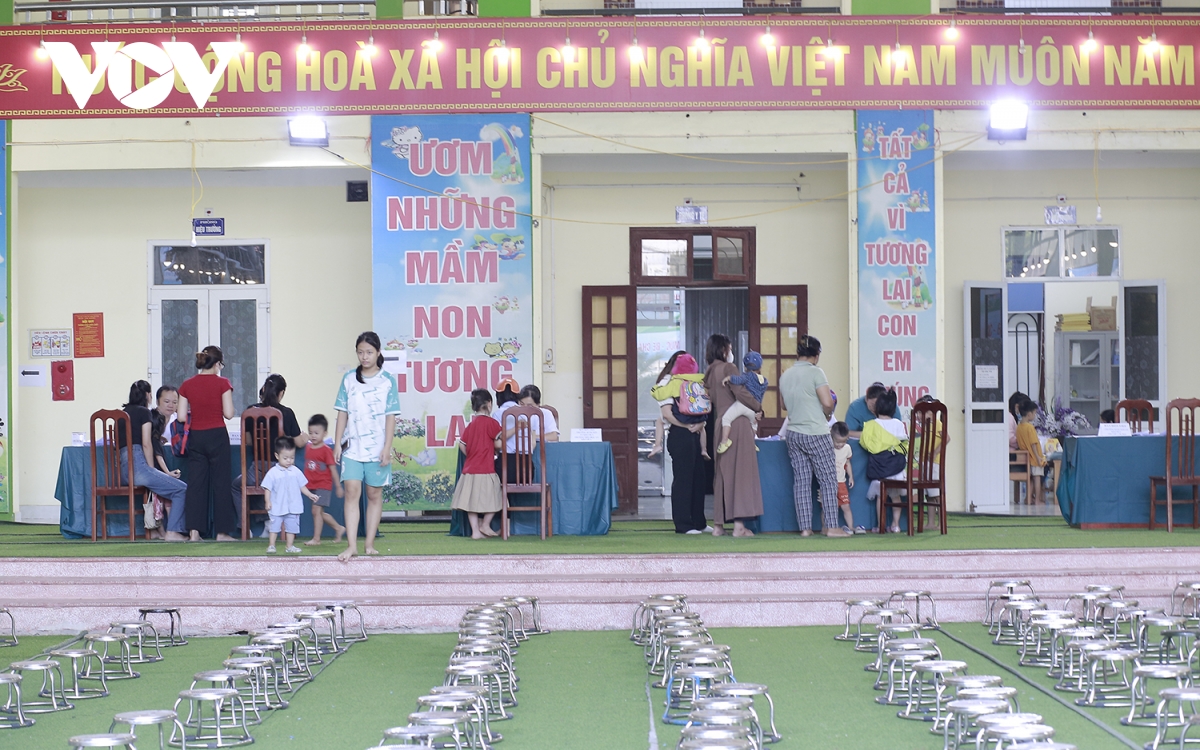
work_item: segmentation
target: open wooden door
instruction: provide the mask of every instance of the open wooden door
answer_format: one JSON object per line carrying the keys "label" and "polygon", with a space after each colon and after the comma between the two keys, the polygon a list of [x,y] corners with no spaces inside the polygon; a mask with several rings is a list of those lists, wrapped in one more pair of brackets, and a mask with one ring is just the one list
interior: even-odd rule
{"label": "open wooden door", "polygon": [[775,286],[755,286],[750,288],[749,333],[750,348],[763,356],[762,374],[767,378],[769,383],[763,402],[764,417],[759,422],[759,435],[764,437],[777,434],[786,415],[778,389],[779,376],[796,361],[796,347],[799,336],[807,333],[807,285],[779,285]]}
{"label": "open wooden door", "polygon": [[618,514],[637,514],[637,429],[635,288],[631,286],[586,286],[582,288],[583,396],[584,427],[601,429],[604,440],[611,443],[618,477],[619,495]]}

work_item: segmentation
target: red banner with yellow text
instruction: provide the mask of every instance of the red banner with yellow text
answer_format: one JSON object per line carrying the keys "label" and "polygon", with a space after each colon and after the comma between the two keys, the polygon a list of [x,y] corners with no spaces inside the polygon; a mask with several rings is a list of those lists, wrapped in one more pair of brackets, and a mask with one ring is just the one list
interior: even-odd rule
{"label": "red banner with yellow text", "polygon": [[1159,17],[1149,20],[1094,17],[959,18],[952,28],[948,17],[824,18],[517,19],[453,22],[266,23],[171,29],[165,26],[0,28],[0,118],[95,116],[266,115],[307,111],[335,114],[483,112],[567,110],[606,111],[891,108],[974,108],[1005,98],[1021,99],[1036,107],[1193,108],[1200,106],[1193,49],[1200,38],[1200,19]]}

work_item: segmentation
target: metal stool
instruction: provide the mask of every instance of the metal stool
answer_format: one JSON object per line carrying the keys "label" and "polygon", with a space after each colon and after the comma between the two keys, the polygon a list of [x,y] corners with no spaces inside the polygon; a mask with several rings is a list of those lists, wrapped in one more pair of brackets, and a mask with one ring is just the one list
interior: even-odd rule
{"label": "metal stool", "polygon": [[[775,712],[773,702],[766,685],[751,683],[724,683],[712,686],[709,694],[715,697],[723,696],[755,698],[757,696],[761,696],[767,701],[769,710],[769,732],[763,732],[762,742],[767,743],[777,742],[783,738],[776,729],[775,720]],[[752,705],[751,709],[758,721],[757,712]]]}
{"label": "metal stool", "polygon": [[1135,649],[1110,648],[1094,651],[1084,652],[1084,658],[1087,663],[1087,688],[1083,696],[1074,702],[1081,706],[1112,707],[1128,707],[1132,704],[1127,697],[1131,688],[1129,665],[1134,664],[1141,653]]}
{"label": "metal stool", "polygon": [[[519,606],[523,622],[522,627],[528,635],[537,635],[548,634],[550,631],[542,626],[541,621],[539,598],[531,595],[505,597],[505,601],[510,601]],[[686,607],[686,595],[669,595],[674,597]],[[525,620],[524,606],[529,607],[529,620]]]}
{"label": "metal stool", "polygon": [[1032,613],[1036,611],[1046,609],[1046,605],[1040,601],[1029,599],[1010,599],[1004,603],[995,621],[995,635],[992,644],[1001,645],[1020,646],[1024,637],[1024,633],[1032,618]]}
{"label": "metal stool", "polygon": [[851,618],[855,611],[868,607],[882,608],[884,603],[882,599],[849,599],[845,601],[845,627],[843,633],[834,636],[834,640],[845,641],[857,641],[859,636],[857,630],[853,635],[851,632]]}
{"label": "metal stool", "polygon": [[1122,725],[1153,727],[1157,725],[1156,701],[1154,696],[1158,693],[1149,691],[1147,684],[1149,680],[1171,680],[1176,688],[1181,689],[1191,687],[1191,668],[1185,664],[1144,664],[1135,667],[1131,688],[1130,709],[1129,714],[1121,719]]}
{"label": "metal stool", "polygon": [[[754,717],[751,711],[744,709],[700,709],[689,712],[684,728],[695,727],[706,727],[719,728],[742,727],[750,730],[750,736],[747,747],[761,749],[761,744],[755,741],[757,734],[755,730]],[[720,743],[741,742],[738,740],[689,740],[687,744],[680,745],[686,747],[724,747],[724,744],[713,745],[712,742]]]}
{"label": "metal stool", "polygon": [[661,719],[665,723],[682,725],[687,724],[692,705],[696,699],[710,696],[713,686],[731,681],[731,674],[728,668],[717,666],[692,666],[678,668],[669,678],[664,712]]}
{"label": "metal stool", "polygon": [[912,676],[909,682],[908,698],[904,708],[896,714],[901,718],[932,722],[939,729],[943,720],[943,708],[946,686],[944,681],[947,676],[964,674],[968,667],[966,662],[954,660],[925,660],[912,665]]}
{"label": "metal stool", "polygon": [[10,610],[4,607],[0,607],[0,616],[6,617],[8,621],[7,634],[0,630],[0,647],[17,646],[19,641],[15,631],[15,621]]}
{"label": "metal stool", "polygon": [[486,689],[485,698],[488,705],[490,720],[506,720],[512,718],[512,714],[507,711],[507,706],[516,705],[515,699],[506,702],[504,686],[499,677],[500,668],[494,665],[465,663],[447,666],[445,686],[475,685]]}
{"label": "metal stool", "polygon": [[923,626],[914,622],[904,622],[900,623],[881,623],[876,625],[877,636],[875,640],[876,646],[876,659],[871,663],[863,667],[865,671],[879,672],[883,665],[883,656],[889,644],[893,641],[899,639],[908,639],[920,636]]}
{"label": "metal stool", "polygon": [[283,699],[279,689],[279,670],[274,659],[264,656],[250,656],[226,659],[222,666],[228,669],[246,670],[250,676],[239,690],[245,703],[250,706],[270,710],[287,708],[289,703]]}
{"label": "metal stool", "polygon": [[858,625],[859,638],[856,640],[855,651],[877,651],[877,632],[869,632],[864,630],[864,624],[876,627],[881,624],[889,624],[895,622],[913,622],[907,608],[896,608],[864,606],[859,616]]}
{"label": "metal stool", "polygon": [[1200,614],[1196,606],[1200,599],[1200,581],[1183,581],[1176,584],[1171,594],[1169,614],[1182,616],[1195,620]]}
{"label": "metal stool", "polygon": [[1004,750],[1077,750],[1077,746],[1073,744],[1056,742],[1045,742],[1035,741],[1033,742],[1018,742],[1009,746]]}
{"label": "metal stool", "polygon": [[[250,684],[251,676],[249,670],[225,668],[218,670],[208,670],[195,673],[190,689],[219,688],[232,689],[237,692],[241,703],[244,720],[247,725],[256,725],[261,723],[262,718],[258,710],[258,702],[251,702],[248,706],[242,695],[248,689],[253,689]],[[231,702],[228,707],[230,711],[230,717],[234,720],[233,712],[235,708]],[[253,718],[246,714],[252,714]]]}
{"label": "metal stool", "polygon": [[969,700],[1001,700],[1007,703],[1009,713],[1016,713],[1020,711],[1016,687],[1000,686],[992,686],[990,687],[968,688],[961,688],[957,691],[956,699]]}
{"label": "metal stool", "polygon": [[[174,735],[177,730],[181,737],[185,732],[175,712],[167,710],[143,710],[118,713],[114,717],[109,729],[110,734],[114,732],[118,724],[123,724],[129,726],[129,733],[136,738],[136,726],[158,726],[159,750],[166,750],[169,738]],[[164,728],[168,725],[172,727],[171,733],[167,733]]]}
{"label": "metal stool", "polygon": [[[1187,742],[1186,736],[1188,729],[1200,721],[1200,687],[1168,688],[1159,691],[1159,700],[1156,710],[1156,732],[1152,741],[1144,746],[1149,750],[1154,750],[1165,745],[1176,745],[1181,748],[1185,747]],[[1180,737],[1168,738],[1168,729],[1176,727],[1181,728]]]}
{"label": "metal stool", "polygon": [[301,656],[308,665],[324,663],[323,652],[317,646],[318,642],[317,629],[312,621],[305,620],[275,623],[270,625],[267,631],[253,631],[252,636],[271,635],[293,635],[299,639]]}
{"label": "metal stool", "polygon": [[995,606],[1001,599],[1005,599],[1018,593],[1017,589],[1022,589],[1022,594],[1034,596],[1035,592],[1029,579],[1004,579],[991,581],[985,595],[985,619],[982,624],[990,629],[993,624],[996,615]]}
{"label": "metal stool", "polygon": [[[739,740],[752,743],[752,734],[749,728],[742,726],[718,726],[694,725],[684,727],[681,731],[681,737],[676,746],[677,750],[690,741],[699,741],[705,743],[701,746],[707,748],[709,741],[723,742],[730,740]],[[747,747],[754,747],[750,743]]]}
{"label": "metal stool", "polygon": [[281,644],[257,644],[253,645],[237,646],[231,649],[231,658],[258,657],[271,659],[274,664],[275,681],[280,692],[293,693],[296,688],[290,681],[291,671],[288,662],[287,649]]}
{"label": "metal stool", "polygon": [[1110,599],[1123,599],[1124,585],[1098,584],[1085,585],[1085,591],[1100,593]]}
{"label": "metal stool", "polygon": [[1042,742],[1052,739],[1055,734],[1054,727],[1042,724],[1019,724],[1003,723],[997,725],[993,725],[981,730],[978,736],[976,744],[977,748],[982,748],[994,740],[996,749],[1000,750],[1006,746],[1010,747],[1017,743]]}
{"label": "metal stool", "polygon": [[1108,629],[1109,635],[1120,643],[1132,645],[1136,644],[1136,621],[1138,606],[1138,600],[1105,599],[1098,602],[1100,614],[1098,623]]}
{"label": "metal stool", "polygon": [[[47,653],[51,656],[70,660],[69,672],[72,678],[71,684],[67,685],[64,678],[64,693],[69,700],[76,700],[103,697],[109,694],[103,674],[103,666],[100,655],[88,648],[66,648],[52,650]],[[91,671],[93,666],[99,678],[99,687],[85,687],[80,682],[80,675],[87,671]]]}
{"label": "metal stool", "polygon": [[1114,648],[1116,644],[1105,636],[1100,638],[1086,637],[1067,641],[1062,656],[1062,669],[1054,689],[1065,692],[1085,693],[1087,689],[1087,681],[1088,663],[1086,657],[1088,653]]}
{"label": "metal stool", "polygon": [[0,673],[0,687],[7,687],[7,695],[4,703],[0,705],[0,729],[31,727],[36,722],[33,718],[25,716],[21,691],[22,675],[12,673]]}
{"label": "metal stool", "polygon": [[467,713],[474,712],[481,722],[485,744],[489,744],[503,740],[502,735],[491,728],[486,689],[475,685],[458,685],[456,686],[435,686],[429,689],[429,693],[434,696],[448,695],[467,696],[473,700],[473,707]]}
{"label": "metal stool", "polygon": [[[936,629],[938,625],[936,614],[936,607],[931,592],[923,590],[899,590],[892,592],[885,605],[890,607],[899,604],[906,607],[911,607],[914,621],[921,624],[927,628]],[[928,603],[929,616],[923,620],[921,614],[921,604],[923,600]]]}
{"label": "metal stool", "polygon": [[886,690],[884,676],[887,665],[887,656],[888,652],[905,651],[929,651],[935,654],[930,658],[941,659],[941,653],[935,640],[927,638],[898,638],[886,641],[883,647],[883,652],[880,656],[878,670],[875,664],[865,665],[864,670],[878,672],[873,688],[877,690]]}
{"label": "metal stool", "polygon": [[[83,637],[87,647],[100,655],[98,673],[91,672],[89,662],[84,672],[78,675],[78,679],[99,680],[103,684],[108,680],[134,679],[140,677],[140,673],[133,671],[127,635],[119,633],[88,633]],[[111,653],[113,649],[117,650],[115,654]]]}
{"label": "metal stool", "polygon": [[156,627],[155,631],[158,636],[156,647],[173,647],[186,645],[187,642],[183,635],[181,615],[179,608],[162,607],[158,608],[139,608],[139,619],[149,621],[151,615],[166,615],[168,619],[168,626],[169,636],[164,640],[161,636],[161,631]]}
{"label": "metal stool", "polygon": [[[321,609],[327,609],[333,611],[337,616],[340,637],[343,642],[361,642],[369,639],[365,628],[365,617],[354,601],[335,601],[333,602],[321,602],[316,605]],[[347,612],[353,612],[358,618],[358,635],[347,635],[345,617]]]}
{"label": "metal stool", "polygon": [[755,750],[755,746],[751,740],[731,739],[690,739],[682,742],[677,746],[677,750]]}
{"label": "metal stool", "polygon": [[[297,621],[309,623],[315,635],[314,647],[320,654],[340,653],[346,649],[345,643],[340,642],[336,620],[336,613],[331,610],[318,610],[313,612],[294,613],[294,617]],[[328,629],[328,638],[324,636]]]}
{"label": "metal stool", "polygon": [[68,738],[68,747],[73,748],[127,748],[127,750],[136,750],[133,744],[135,737],[131,734],[89,734],[87,735],[79,735]]}
{"label": "metal stool", "polygon": [[484,727],[487,715],[486,702],[481,706],[481,696],[465,693],[443,693],[420,696],[417,699],[417,712],[430,711],[459,712],[466,713],[471,717],[470,724],[471,729],[469,743],[473,748],[486,747],[487,743]]}
{"label": "metal stool", "polygon": [[678,612],[686,611],[686,606],[678,599],[670,595],[647,598],[639,604],[634,613],[630,639],[639,645],[645,646],[649,639],[652,619],[655,613]]}
{"label": "metal stool", "polygon": [[1059,658],[1057,634],[1061,631],[1079,626],[1075,617],[1062,617],[1041,611],[1033,613],[1029,627],[1025,632],[1019,651],[1019,665],[1024,666],[1046,666],[1052,671],[1058,666]]}
{"label": "metal stool", "polygon": [[[158,662],[164,658],[158,645],[159,637],[157,632],[152,623],[146,620],[137,620],[139,621],[110,623],[109,633],[122,633],[131,637],[130,655],[130,662],[139,664]],[[154,648],[154,655],[149,654],[147,649],[150,645]]]}
{"label": "metal stool", "polygon": [[293,680],[297,680],[302,684],[310,680],[312,675],[307,654],[309,650],[307,645],[299,635],[283,633],[252,636],[250,646],[278,646],[281,657],[281,663],[285,671],[285,683],[289,685],[289,691],[294,691]]}
{"label": "metal stool", "polygon": [[[763,747],[763,732],[756,713],[752,710],[752,699],[736,697],[709,697],[696,700],[691,714],[711,716],[714,712],[727,712],[734,713],[747,712],[749,716],[750,739],[755,747],[759,748]],[[736,725],[702,725],[710,728],[723,729],[735,729],[746,728],[745,724],[740,723]]]}
{"label": "metal stool", "polygon": [[977,750],[985,747],[990,738],[987,734],[987,730],[992,727],[999,726],[1023,724],[1043,724],[1043,717],[1035,713],[1003,713],[977,717],[976,723],[980,730],[975,742]]}
{"label": "metal stool", "polygon": [[[184,745],[196,748],[221,748],[251,744],[253,740],[246,725],[242,701],[236,690],[231,688],[206,688],[181,691],[173,709],[178,717],[180,704],[186,700],[188,704],[187,718],[182,721],[183,730],[177,739],[174,729],[169,741],[170,745]],[[240,730],[241,735],[227,736],[225,730]],[[211,707],[211,715],[206,715],[206,707]],[[189,729],[196,730],[192,735],[186,734]],[[230,720],[227,724],[224,719],[228,716]]]}
{"label": "metal stool", "polygon": [[[455,711],[420,711],[409,714],[407,718],[410,724],[414,726],[432,726],[450,729],[454,748],[460,750],[463,746],[463,739],[471,737],[471,718],[467,712]],[[385,740],[389,738],[385,731]]]}
{"label": "metal stool", "polygon": [[410,726],[390,728],[384,731],[383,739],[380,748],[393,747],[423,747],[432,749],[442,747],[436,742],[443,738],[451,738],[451,746],[461,750],[462,746],[455,734],[453,728],[448,726],[420,725],[408,725]]}
{"label": "metal stool", "polygon": [[[1162,664],[1182,661],[1183,656],[1176,644],[1178,639],[1189,640],[1184,634],[1195,634],[1186,629],[1187,619],[1181,616],[1168,615],[1160,611],[1147,614],[1139,618],[1136,636],[1136,645],[1147,659],[1152,659]],[[1186,654],[1185,648],[1182,654]]]}
{"label": "metal stool", "polygon": [[980,716],[1003,713],[1010,713],[1008,702],[1001,700],[974,700],[958,699],[946,703],[947,719],[943,727],[944,750],[957,750],[965,747],[965,742],[974,740],[978,732],[976,720]]}
{"label": "metal stool", "polygon": [[74,705],[67,700],[60,664],[52,659],[40,659],[13,662],[9,668],[11,672],[24,676],[29,673],[39,673],[43,682],[35,698],[26,698],[23,706],[24,712],[32,714],[47,713],[73,709]]}
{"label": "metal stool", "polygon": [[[876,702],[885,705],[905,705],[914,666],[918,662],[937,659],[941,655],[931,649],[890,649],[885,655],[887,681],[884,695],[875,697]],[[882,689],[882,684],[877,680],[877,689]],[[884,674],[881,670],[880,681]],[[899,675],[896,674],[899,667]]]}

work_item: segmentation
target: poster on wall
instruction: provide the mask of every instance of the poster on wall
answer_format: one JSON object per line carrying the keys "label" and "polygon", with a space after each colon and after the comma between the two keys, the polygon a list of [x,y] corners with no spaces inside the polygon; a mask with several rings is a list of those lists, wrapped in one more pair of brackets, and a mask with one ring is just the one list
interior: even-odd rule
{"label": "poster on wall", "polygon": [[9,406],[10,384],[9,352],[11,346],[9,324],[10,315],[8,295],[8,203],[7,180],[2,177],[7,174],[7,122],[0,120],[0,212],[4,221],[0,227],[0,341],[3,345],[0,349],[0,380],[4,386],[0,388],[0,516],[7,516],[13,512],[10,480],[11,476]]}
{"label": "poster on wall", "polygon": [[448,510],[453,493],[458,457],[456,442],[471,418],[470,391],[481,387],[492,391],[503,378],[511,377],[523,385],[533,382],[532,262],[530,252],[529,115],[448,115],[378,116],[372,118],[372,161],[373,321],[384,347],[385,367],[397,377],[401,408],[394,440],[392,483],[384,491],[384,510]]}
{"label": "poster on wall", "polygon": [[859,393],[876,380],[897,389],[898,405],[907,409],[924,395],[935,395],[937,374],[935,213],[935,158],[932,110],[858,110],[857,115],[858,183]]}

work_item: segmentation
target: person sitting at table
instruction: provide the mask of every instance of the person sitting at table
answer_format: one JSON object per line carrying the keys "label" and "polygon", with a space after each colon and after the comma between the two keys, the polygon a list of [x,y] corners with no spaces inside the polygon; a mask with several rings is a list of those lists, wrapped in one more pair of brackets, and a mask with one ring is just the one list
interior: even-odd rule
{"label": "person sitting at table", "polygon": [[1008,411],[1006,414],[1006,422],[1009,432],[1009,447],[1010,451],[1014,451],[1018,450],[1016,430],[1017,432],[1017,426],[1021,419],[1019,412],[1019,407],[1025,400],[1029,400],[1029,396],[1019,391],[1015,391],[1008,400]]}
{"label": "person sitting at table", "polygon": [[178,405],[178,392],[174,386],[164,384],[157,389],[155,398],[156,402],[155,408],[151,410],[152,424],[152,445],[154,449],[156,467],[176,478],[180,478],[180,471],[170,469],[165,460],[165,451],[170,442],[170,429],[176,418],[176,413]]}
{"label": "person sitting at table", "polygon": [[[151,467],[146,459],[147,455],[154,456],[154,440],[152,418],[149,406],[152,389],[146,380],[138,380],[133,383],[129,392],[129,400],[122,408],[129,416],[131,440],[127,441],[124,432],[119,434],[118,443],[120,451],[121,479],[123,483],[129,483],[129,454],[132,449],[133,461],[133,484],[146,488],[171,504],[167,519],[167,530],[161,538],[174,542],[186,541],[184,515],[187,485],[178,478]],[[153,512],[150,508],[151,504],[147,503],[147,512]]]}
{"label": "person sitting at table", "polygon": [[[866,390],[865,394],[851,402],[847,409],[844,420],[849,430],[849,436],[856,439],[861,437],[864,425],[875,418],[874,406],[879,396],[886,391],[886,387],[880,382],[873,382]],[[836,407],[836,397],[834,403]]]}
{"label": "person sitting at table", "polygon": [[[309,435],[301,429],[293,410],[281,403],[287,388],[286,380],[279,374],[270,374],[265,380],[259,392],[259,402],[249,408],[274,408],[279,410],[282,416],[281,424],[283,436],[291,438],[295,449],[303,448],[309,441]],[[242,476],[240,471],[231,482],[231,495],[236,515],[238,528],[240,532],[242,497],[241,486]],[[247,456],[247,482],[257,482],[257,473],[256,464],[252,462],[253,447],[246,438],[242,442]],[[280,433],[273,421],[268,421],[268,446],[273,446]],[[241,428],[245,434],[246,425],[242,425]]]}
{"label": "person sitting at table", "polygon": [[1028,504],[1044,504],[1042,493],[1043,477],[1045,473],[1046,460],[1042,452],[1040,439],[1033,423],[1037,417],[1038,405],[1030,399],[1026,398],[1018,408],[1022,419],[1017,428],[1017,441],[1018,449],[1028,452],[1029,458],[1029,470],[1030,478],[1028,483],[1029,495]]}
{"label": "person sitting at table", "polygon": [[[520,386],[512,377],[505,377],[497,386],[495,394],[495,409],[492,415],[502,426],[504,425],[503,414],[508,409],[517,405],[520,399]],[[515,445],[515,438],[512,438],[512,449],[508,449],[508,441],[506,440],[505,451],[498,453],[495,459],[495,472],[502,477],[502,466],[501,461],[507,460],[509,476],[515,476],[516,472]]]}
{"label": "person sitting at table", "polygon": [[1116,424],[1116,415],[1113,409],[1102,410],[1100,414],[1100,424]]}
{"label": "person sitting at table", "polygon": [[[519,394],[518,404],[522,406],[537,406],[541,409],[545,422],[543,435],[546,442],[557,442],[559,438],[559,428],[553,413],[541,406],[541,390],[535,385],[531,384],[523,387]],[[534,432],[534,440],[538,434]]]}

